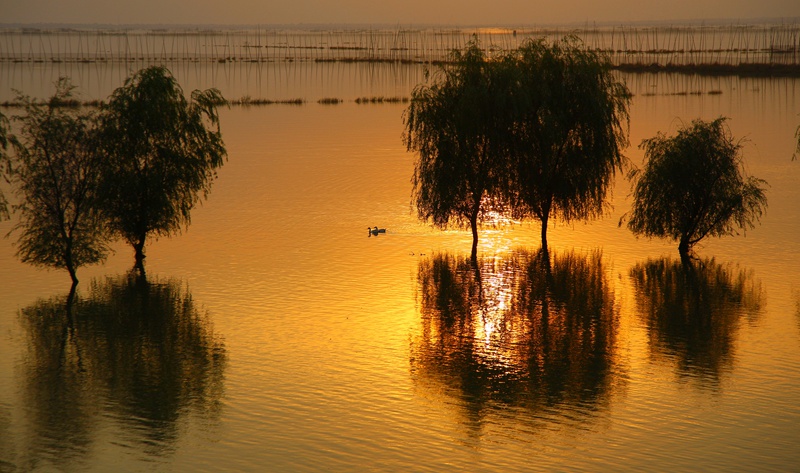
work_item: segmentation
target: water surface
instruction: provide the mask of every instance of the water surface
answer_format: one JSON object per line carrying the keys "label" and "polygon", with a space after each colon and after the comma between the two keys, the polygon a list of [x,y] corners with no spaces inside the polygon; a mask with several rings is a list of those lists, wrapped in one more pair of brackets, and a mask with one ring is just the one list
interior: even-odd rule
{"label": "water surface", "polygon": [[[238,79],[178,76],[188,88],[218,86],[226,95],[336,97],[347,99],[340,105],[233,107],[222,111],[221,119],[229,156],[207,201],[194,211],[189,231],[148,245],[146,282],[129,275],[133,253],[121,244],[104,265],[81,269],[77,300],[67,315],[68,275],[24,266],[14,258],[13,239],[0,242],[0,471],[300,471],[729,470],[788,471],[800,464],[800,407],[800,249],[795,239],[800,230],[800,164],[791,161],[800,106],[800,81],[784,79],[701,78],[669,75],[624,76],[635,94],[631,112],[631,162],[641,164],[640,141],[660,131],[673,134],[681,122],[727,115],[734,136],[743,137],[749,173],[769,181],[769,209],[760,226],[745,235],[703,242],[691,269],[681,266],[674,243],[637,239],[616,223],[629,206],[627,181],[617,178],[612,212],[600,221],[551,227],[549,254],[540,253],[537,223],[525,223],[482,230],[478,265],[469,263],[470,232],[434,230],[417,221],[409,205],[414,157],[401,144],[403,104],[355,104],[353,98],[371,95],[409,95],[422,68],[377,69],[378,79],[361,65],[307,65],[306,80],[294,81],[292,67],[262,78],[260,85]],[[2,65],[3,80],[40,73]],[[102,96],[118,85],[109,80],[87,92]],[[372,237],[362,230],[375,224],[388,233]]]}

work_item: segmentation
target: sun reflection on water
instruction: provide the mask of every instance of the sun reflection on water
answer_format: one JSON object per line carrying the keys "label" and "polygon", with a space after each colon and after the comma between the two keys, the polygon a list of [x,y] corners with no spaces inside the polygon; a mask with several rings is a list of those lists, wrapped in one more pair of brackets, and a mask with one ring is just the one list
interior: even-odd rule
{"label": "sun reflection on water", "polygon": [[617,354],[618,309],[614,299],[614,292],[599,253],[585,255],[572,252],[551,255],[541,251],[516,250],[475,259],[442,252],[419,262],[421,332],[412,347],[412,371],[424,386],[442,384],[448,388],[443,391],[462,400],[471,424],[479,431],[488,417],[514,406],[531,411],[534,419],[546,412],[547,416],[584,417],[609,404],[619,378],[613,375],[622,369]]}

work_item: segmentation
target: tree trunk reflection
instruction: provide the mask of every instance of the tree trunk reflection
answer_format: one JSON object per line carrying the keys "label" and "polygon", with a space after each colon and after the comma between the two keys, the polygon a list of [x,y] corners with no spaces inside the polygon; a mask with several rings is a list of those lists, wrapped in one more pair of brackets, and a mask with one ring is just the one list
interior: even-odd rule
{"label": "tree trunk reflection", "polygon": [[195,304],[189,291],[180,280],[148,281],[134,272],[125,275],[92,282],[87,296],[72,292],[68,296],[40,300],[20,311],[20,318],[29,336],[29,352],[23,363],[26,411],[30,417],[25,424],[33,431],[24,437],[35,443],[20,449],[28,456],[18,463],[33,468],[43,460],[64,469],[78,461],[101,435],[112,435],[104,424],[110,419],[122,429],[116,442],[140,444],[146,454],[160,457],[173,451],[179,435],[179,420],[189,413],[211,420],[218,418],[223,390],[226,351],[220,339],[214,334],[206,315]]}
{"label": "tree trunk reflection", "polygon": [[634,284],[638,311],[648,329],[650,351],[653,358],[673,360],[679,376],[688,376],[716,387],[722,373],[732,365],[734,344],[741,316],[755,317],[759,314],[764,303],[764,296],[759,282],[754,279],[752,271],[747,271],[731,264],[723,265],[716,263],[714,259],[695,260],[662,258],[641,263],[632,268],[630,274]]}
{"label": "tree trunk reflection", "polygon": [[465,257],[443,252],[420,262],[418,276],[421,304],[422,330],[412,345],[411,369],[414,378],[423,384],[444,387],[444,392],[461,400],[469,424],[479,431],[486,415],[497,409],[522,406],[538,415],[545,411],[571,417],[576,411],[587,415],[608,404],[617,378],[613,374],[619,367],[615,355],[615,341],[618,328],[618,315],[613,291],[599,252],[583,255],[573,252],[556,255],[540,252],[516,251],[506,257],[480,258],[474,263]]}

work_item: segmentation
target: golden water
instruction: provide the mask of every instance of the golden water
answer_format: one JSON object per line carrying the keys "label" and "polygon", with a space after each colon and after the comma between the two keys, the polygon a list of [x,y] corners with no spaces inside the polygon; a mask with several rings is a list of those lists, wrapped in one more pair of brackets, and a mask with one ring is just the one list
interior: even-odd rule
{"label": "golden water", "polygon": [[[760,226],[745,235],[704,242],[698,249],[700,268],[688,279],[676,268],[677,250],[674,243],[637,239],[616,223],[628,207],[628,183],[618,178],[613,209],[603,220],[550,228],[551,270],[549,278],[538,263],[538,224],[526,223],[481,231],[479,274],[465,261],[472,240],[468,231],[436,231],[417,221],[409,206],[413,160],[401,143],[403,105],[357,105],[351,99],[372,95],[409,95],[414,81],[388,79],[352,84],[364,68],[340,65],[333,76],[313,72],[298,97],[339,96],[347,100],[339,105],[236,107],[222,111],[221,119],[229,156],[207,201],[194,211],[188,232],[150,243],[147,250],[148,285],[125,278],[134,258],[124,245],[102,266],[82,268],[73,330],[63,330],[62,299],[70,289],[67,273],[38,270],[15,261],[12,239],[0,242],[0,471],[599,471],[793,470],[800,461],[800,244],[800,162],[792,161],[800,108],[800,82],[794,80],[693,79],[680,76],[625,76],[635,94],[631,116],[631,161],[641,163],[640,141],[660,131],[673,134],[681,120],[729,116],[733,135],[744,138],[749,173],[769,181],[769,209]],[[225,90],[226,95],[253,94],[253,82]],[[375,224],[388,232],[372,237],[363,229]],[[125,317],[146,317],[136,324]]]}

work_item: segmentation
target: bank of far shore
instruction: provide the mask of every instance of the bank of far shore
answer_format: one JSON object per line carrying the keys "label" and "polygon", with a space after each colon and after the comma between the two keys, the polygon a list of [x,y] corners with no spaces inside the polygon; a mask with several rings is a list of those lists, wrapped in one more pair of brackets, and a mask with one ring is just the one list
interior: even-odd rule
{"label": "bank of far shore", "polygon": [[715,63],[707,64],[662,64],[654,63],[650,64],[628,63],[612,66],[613,69],[630,73],[678,73],[690,75],[711,76],[767,77],[800,77],[800,64],[766,64],[762,63],[722,64]]}

